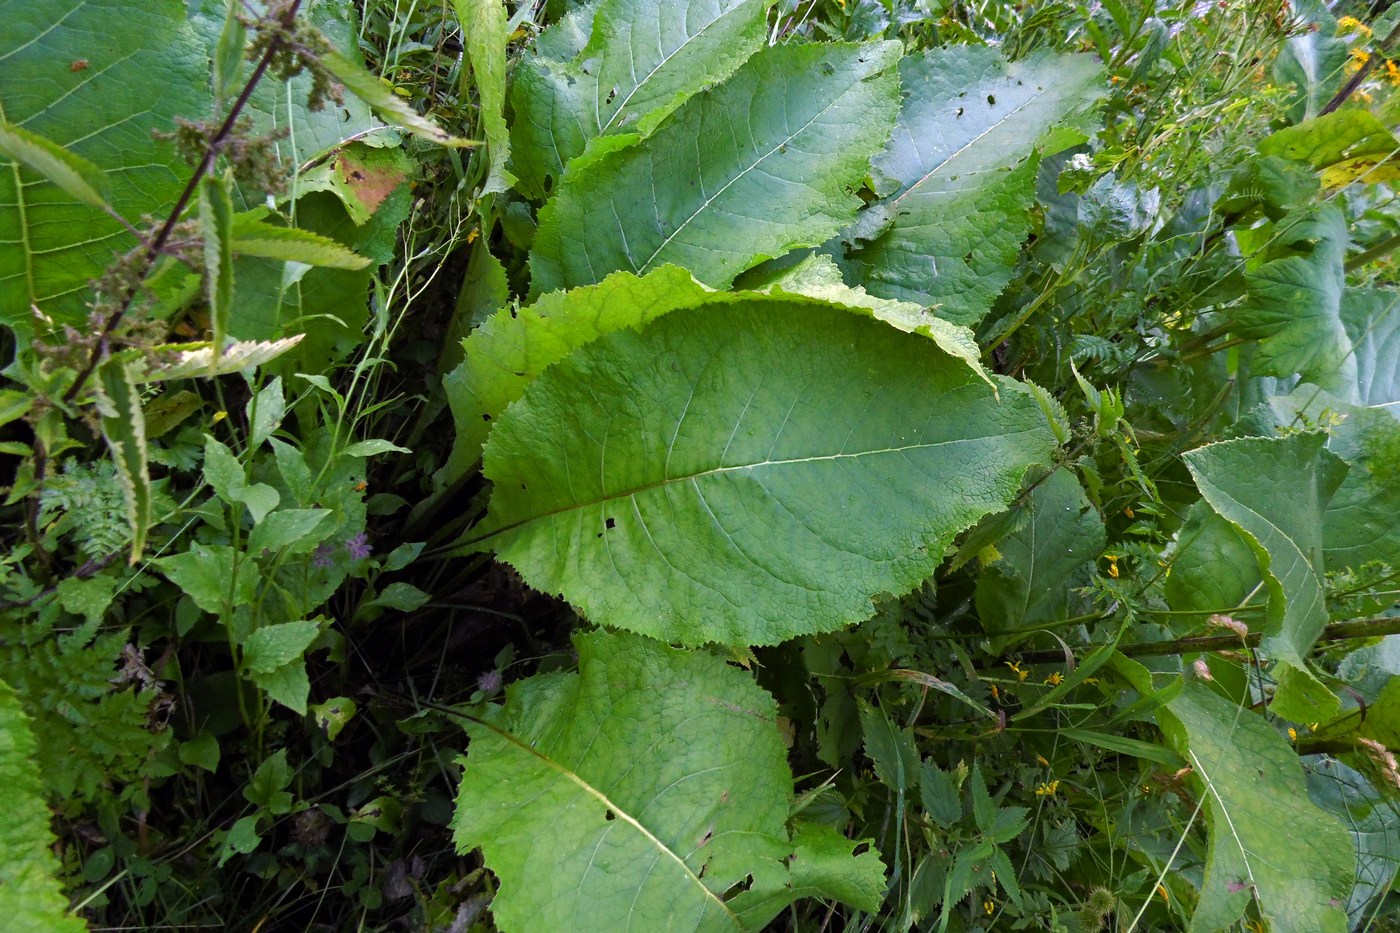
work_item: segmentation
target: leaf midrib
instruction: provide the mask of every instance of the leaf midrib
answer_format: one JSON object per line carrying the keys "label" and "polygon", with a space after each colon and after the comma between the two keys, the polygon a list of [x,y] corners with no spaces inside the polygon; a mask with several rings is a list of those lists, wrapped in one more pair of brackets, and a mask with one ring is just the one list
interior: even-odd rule
{"label": "leaf midrib", "polygon": [[[635,82],[633,87],[621,101],[606,122],[602,121],[600,102],[604,95],[602,82],[596,82],[594,95],[595,119],[599,126],[599,135],[606,135],[613,127],[613,123],[623,111],[627,104],[658,71],[679,56],[694,41],[705,35],[708,30],[727,19],[733,14],[745,8],[746,2],[740,2],[711,21],[695,33],[687,37],[685,41],[672,52],[657,62],[648,73]],[[628,52],[631,47],[631,37],[629,33]]]}
{"label": "leaf midrib", "polygon": [[477,724],[489,729],[504,740],[529,754],[603,804],[621,820],[631,826],[655,847],[657,851],[674,861],[689,880],[730,919],[736,929],[742,928],[742,924],[726,902],[706,886],[681,857],[628,812],[575,772],[522,740],[510,732],[490,722],[473,716],[469,718]]}
{"label": "leaf midrib", "polygon": [[460,544],[464,547],[474,547],[484,541],[539,520],[609,502],[632,498],[638,495],[674,484],[689,482],[716,475],[764,467],[855,459],[867,456],[902,453],[911,450],[921,450],[957,444],[965,444],[1010,437],[1034,431],[1028,430],[1007,433],[954,438],[933,443],[908,445],[871,450],[778,460],[766,460],[750,463],[715,467],[682,475],[667,477],[660,480],[586,500],[570,503],[525,517],[493,529],[481,535],[464,539]]}

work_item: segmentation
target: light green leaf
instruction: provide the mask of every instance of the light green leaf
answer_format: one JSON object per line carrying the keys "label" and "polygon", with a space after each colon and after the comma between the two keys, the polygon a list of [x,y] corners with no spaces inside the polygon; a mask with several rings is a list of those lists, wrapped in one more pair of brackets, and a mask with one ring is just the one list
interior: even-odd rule
{"label": "light green leaf", "polygon": [[318,56],[319,63],[350,92],[363,101],[382,119],[438,145],[457,148],[479,145],[477,141],[464,139],[451,135],[434,121],[420,114],[405,101],[394,94],[391,88],[351,58],[333,49]]}
{"label": "light green leaf", "polygon": [[333,741],[348,723],[357,713],[357,706],[352,698],[339,696],[318,704],[311,704],[310,710],[318,726],[326,730],[328,740]]}
{"label": "light green leaf", "polygon": [[394,444],[384,439],[369,439],[350,444],[341,451],[340,455],[344,457],[365,458],[391,452],[404,453],[412,453],[409,449]]}
{"label": "light green leaf", "polygon": [[178,757],[183,764],[198,767],[211,773],[217,772],[220,756],[220,748],[217,738],[209,732],[201,732],[190,740],[180,743],[178,747]]}
{"label": "light green leaf", "polygon": [[250,674],[250,679],[273,700],[285,706],[300,715],[306,715],[310,686],[309,679],[304,661],[298,660],[267,672],[254,672]]}
{"label": "light green leaf", "polygon": [[869,617],[875,594],[907,592],[933,572],[953,535],[1010,501],[1027,466],[1048,459],[1054,440],[1034,400],[1013,381],[1000,381],[1001,402],[973,371],[922,337],[905,334],[843,308],[740,305],[665,315],[640,332],[624,331],[601,338],[543,373],[500,419],[486,448],[485,473],[496,484],[488,518],[472,535],[477,547],[494,549],[538,589],[560,593],[594,620],[684,643],[773,644],[801,633],[828,631]]}
{"label": "light green leaf", "polygon": [[1233,926],[1253,898],[1268,929],[1344,933],[1349,928],[1343,906],[1351,890],[1354,862],[1352,845],[1344,826],[1310,801],[1298,757],[1277,730],[1255,714],[1239,708],[1198,683],[1191,683],[1159,716],[1170,742],[1189,762],[1208,816],[1210,843],[1204,880],[1189,930],[1210,933]]}
{"label": "light green leaf", "polygon": [[823,272],[802,280],[784,279],[767,284],[765,293],[717,292],[697,283],[687,271],[667,264],[640,277],[619,271],[595,285],[549,294],[525,308],[501,310],[464,340],[465,359],[444,381],[456,429],[456,443],[441,476],[446,482],[461,476],[476,461],[493,424],[545,368],[602,335],[629,328],[637,329],[662,315],[679,309],[726,305],[813,307],[843,306],[856,313],[869,314],[901,330],[929,337],[944,351],[964,361],[991,385],[990,377],[982,369],[974,335],[906,303],[874,298],[861,291],[827,281]]}
{"label": "light green leaf", "polygon": [[889,144],[874,161],[879,201],[863,212],[846,236],[859,241],[845,262],[849,273],[873,294],[937,307],[938,315],[959,324],[976,324],[1009,280],[1016,253],[1029,231],[1028,209],[1033,201],[1037,147],[1053,152],[1079,140],[1090,125],[1089,108],[1105,92],[1102,72],[1091,56],[1055,56],[1042,52],[1010,65],[993,48],[979,46],[936,49],[900,62],[900,74],[905,100]]}
{"label": "light green leaf", "polygon": [[264,211],[238,214],[232,221],[231,250],[239,255],[302,263],[307,265],[348,270],[363,269],[371,263],[370,258],[360,255],[331,238],[306,230],[290,227],[282,227],[263,222]]}
{"label": "light green leaf", "polygon": [[328,509],[284,509],[269,513],[256,525],[248,539],[248,552],[259,555],[264,549],[275,550],[290,546],[293,553],[303,553],[311,550],[333,530],[329,527],[323,528],[324,521],[333,514]]}
{"label": "light green leaf", "polygon": [[1316,433],[1301,433],[1283,438],[1245,438],[1215,443],[1182,455],[1202,495],[1215,511],[1245,534],[1264,576],[1269,601],[1263,649],[1279,660],[1275,672],[1279,685],[1271,708],[1277,715],[1300,722],[1325,720],[1339,707],[1336,697],[1309,672],[1304,659],[1328,619],[1323,579],[1322,528],[1325,508],[1347,474],[1345,463],[1324,448],[1326,437]]}
{"label": "light green leaf", "polygon": [[50,140],[0,119],[0,155],[7,156],[56,185],[61,191],[81,203],[103,211],[110,210],[101,192],[106,186],[106,178],[98,167]]}
{"label": "light green leaf", "polygon": [[[1199,612],[1201,621],[1210,614],[1225,613],[1242,605],[1262,580],[1254,550],[1239,529],[1212,509],[1203,499],[1192,505],[1181,528],[1177,533],[1164,586],[1164,594],[1172,610],[1179,612]],[[1264,601],[1261,597],[1255,604],[1262,605]]]}
{"label": "light green leaf", "polygon": [[1369,111],[1349,108],[1336,111],[1275,132],[1261,141],[1258,146],[1260,154],[1286,157],[1307,163],[1320,173],[1323,185],[1331,190],[1356,182],[1375,183],[1400,178],[1400,164],[1393,161],[1400,147],[1400,142],[1385,124]]}
{"label": "light green leaf", "polygon": [[134,565],[140,560],[152,519],[152,495],[144,415],[139,392],[131,375],[131,364],[120,358],[110,358],[97,367],[95,387],[98,413],[103,435],[108,445],[124,495],[127,521],[131,531],[131,551],[129,562]]}
{"label": "light green leaf", "polygon": [[886,886],[885,867],[876,851],[872,847],[857,856],[854,851],[857,847],[868,846],[870,840],[849,839],[829,826],[799,820],[794,827],[793,852],[789,860],[790,881],[766,891],[761,884],[732,898],[731,905],[742,926],[748,929],[757,929],[794,901],[807,897],[837,900],[870,913],[877,911],[884,898]]}
{"label": "light green leaf", "polygon": [[154,561],[161,571],[194,601],[199,608],[212,614],[226,614],[232,607],[252,600],[255,594],[255,580],[250,572],[237,573],[238,563],[236,550],[224,545],[206,545],[195,541],[186,552]]}
{"label": "light green leaf", "polygon": [[461,31],[466,62],[471,69],[462,68],[459,93],[462,100],[468,99],[469,86],[475,84],[478,109],[486,142],[485,156],[490,160],[489,173],[481,189],[483,194],[504,193],[515,183],[515,178],[505,167],[510,158],[510,138],[504,115],[507,47],[510,32],[505,4],[499,0],[452,0]]}
{"label": "light green leaf", "polygon": [[246,30],[241,19],[242,9],[239,0],[225,0],[224,18],[212,57],[212,84],[216,99],[220,104],[238,93],[238,83],[243,73],[246,36]]}
{"label": "light green leaf", "polygon": [[258,829],[258,814],[241,817],[235,822],[226,835],[217,862],[220,867],[235,854],[247,854],[256,850],[261,838]]}
{"label": "light green leaf", "polygon": [[897,43],[866,45],[822,44],[772,46],[753,56],[725,84],[687,100],[653,135],[630,148],[608,152],[570,170],[556,196],[543,209],[531,256],[532,294],[597,282],[616,269],[642,273],[669,262],[684,266],[702,283],[720,288],[758,260],[823,242],[853,217],[860,200],[852,193],[868,172],[868,160],[887,134],[899,101],[894,65],[900,50]]}
{"label": "light green leaf", "polygon": [[[154,357],[154,364],[138,374],[138,382],[166,381],[231,373],[264,365],[293,349],[303,340],[303,334],[284,339],[267,341],[256,340],[235,342],[225,346],[215,366],[213,346],[207,343],[156,346],[145,354]],[[131,358],[140,358],[133,352]]]}
{"label": "light green leaf", "polygon": [[53,853],[54,837],[50,825],[51,815],[45,802],[45,787],[35,762],[36,744],[29,721],[13,688],[0,680],[0,773],[7,799],[5,818],[0,821],[0,916],[5,917],[6,929],[18,933],[82,933],[87,925],[68,913],[68,902],[57,879],[61,868]]}
{"label": "light green leaf", "polygon": [[249,430],[248,446],[250,450],[255,450],[263,444],[281,424],[286,412],[286,408],[281,377],[273,377],[256,395],[251,398],[245,407],[245,413],[248,420]]}
{"label": "light green leaf", "polygon": [[308,619],[292,622],[263,626],[252,633],[242,645],[244,663],[247,669],[255,673],[269,673],[285,665],[301,659],[305,651],[319,634],[319,624]]}
{"label": "light green leaf", "polygon": [[1240,336],[1260,341],[1251,362],[1257,374],[1287,377],[1296,374],[1323,387],[1342,390],[1354,383],[1355,364],[1348,335],[1341,321],[1340,308],[1345,279],[1343,261],[1349,238],[1345,218],[1339,205],[1329,202],[1308,216],[1288,224],[1280,232],[1271,252],[1274,257],[1246,273],[1247,297],[1243,305],[1234,310],[1233,330]]}
{"label": "light green leaf", "polygon": [[[186,4],[180,0],[150,0],[134,6],[125,0],[0,0],[0,119],[50,141],[106,173],[106,198],[114,210],[134,222],[146,213],[158,216],[170,210],[189,172],[170,141],[154,138],[152,130],[169,131],[173,117],[208,112],[208,62],[202,45],[186,21]],[[101,209],[6,157],[0,157],[0,323],[27,335],[33,332],[32,306],[61,324],[83,326],[88,317],[89,280],[98,277],[113,257],[138,245],[127,229]]]}
{"label": "light green leaf", "polygon": [[1001,557],[978,576],[975,596],[977,611],[984,628],[993,634],[1012,629],[1023,629],[1064,618],[1068,613],[1072,587],[1078,585],[1079,570],[1097,558],[1106,540],[1103,523],[1070,470],[1059,469],[1034,488],[1025,507],[1028,513],[1018,530],[994,543]]}
{"label": "light green leaf", "polygon": [[1349,287],[1343,294],[1341,305],[1342,323],[1351,341],[1356,368],[1356,387],[1354,393],[1344,393],[1344,397],[1367,406],[1384,407],[1396,418],[1400,418],[1400,294],[1389,288],[1362,289]]}
{"label": "light green leaf", "polygon": [[[793,792],[774,702],[748,675],[709,654],[678,651],[639,636],[599,632],[578,636],[579,673],[537,676],[508,688],[506,709],[467,726],[471,742],[452,830],[459,852],[479,845],[502,886],[493,903],[493,917],[503,931],[568,930],[575,931],[760,929],[783,905],[781,894],[799,882],[831,897],[869,896],[870,865],[852,857],[841,872],[827,840],[806,838],[807,857],[820,861],[810,873],[781,864],[798,849],[783,826]],[[747,890],[728,904],[726,896],[751,876]]]}
{"label": "light green leaf", "polygon": [[430,595],[407,583],[397,582],[388,585],[377,597],[360,607],[366,609],[378,607],[394,609],[403,612],[412,612],[429,601]]}
{"label": "light green leaf", "polygon": [[220,354],[225,341],[232,308],[234,284],[231,242],[233,218],[233,209],[228,180],[209,173],[200,180],[198,191],[200,231],[203,241],[205,296],[209,309],[212,353],[211,370],[218,366]]}
{"label": "light green leaf", "polygon": [[598,6],[588,44],[568,63],[541,57],[527,57],[516,72],[513,87],[515,167],[521,178],[521,191],[539,200],[561,179],[565,166],[597,136],[624,131],[645,136],[688,98],[707,87],[719,84],[764,45],[767,10],[773,0],[604,0]]}
{"label": "light green leaf", "polygon": [[1273,63],[1273,80],[1279,85],[1294,85],[1295,91],[1289,117],[1295,123],[1318,116],[1323,108],[1339,89],[1344,78],[1343,69],[1349,57],[1349,47],[1346,38],[1334,36],[1335,22],[1330,16],[1324,18],[1316,31],[1309,30],[1287,39]]}
{"label": "light green leaf", "polygon": [[243,466],[228,448],[211,436],[206,435],[204,455],[204,476],[220,499],[230,505],[241,503],[247,506],[255,525],[261,522],[267,514],[275,508],[280,500],[280,494],[271,486],[261,483],[248,484]]}
{"label": "light green leaf", "polygon": [[1323,527],[1323,547],[1327,570],[1335,571],[1359,567],[1368,561],[1381,561],[1400,568],[1400,522],[1395,521],[1400,509],[1400,422],[1387,411],[1348,404],[1306,384],[1288,396],[1269,400],[1279,426],[1293,426],[1300,413],[1315,423],[1328,423],[1327,449],[1350,465],[1346,477],[1327,504]]}

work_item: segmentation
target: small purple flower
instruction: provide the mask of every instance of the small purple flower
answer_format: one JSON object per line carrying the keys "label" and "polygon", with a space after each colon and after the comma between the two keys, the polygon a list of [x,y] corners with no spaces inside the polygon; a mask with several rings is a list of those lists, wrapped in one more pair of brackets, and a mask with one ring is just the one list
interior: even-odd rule
{"label": "small purple flower", "polygon": [[363,560],[369,557],[372,552],[372,546],[367,543],[367,533],[362,532],[347,540],[344,546],[352,560]]}
{"label": "small purple flower", "polygon": [[332,566],[334,550],[331,545],[324,543],[320,543],[315,549],[313,553],[312,562],[313,566],[320,568],[328,568]]}
{"label": "small purple flower", "polygon": [[479,690],[488,696],[493,696],[501,689],[503,679],[501,672],[493,669],[482,673],[477,679],[477,686]]}

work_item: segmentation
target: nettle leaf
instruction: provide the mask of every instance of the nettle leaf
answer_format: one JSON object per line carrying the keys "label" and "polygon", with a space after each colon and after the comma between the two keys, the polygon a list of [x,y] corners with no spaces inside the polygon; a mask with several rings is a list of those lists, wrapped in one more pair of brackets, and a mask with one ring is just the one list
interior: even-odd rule
{"label": "nettle leaf", "polygon": [[1256,374],[1286,377],[1297,374],[1326,388],[1344,389],[1355,381],[1355,362],[1351,355],[1351,342],[1339,316],[1345,282],[1344,259],[1349,236],[1341,206],[1329,202],[1307,216],[1289,223],[1280,230],[1269,260],[1246,273],[1247,298],[1234,312],[1233,329],[1239,336],[1259,341],[1251,363]]}
{"label": "nettle leaf", "polygon": [[133,372],[134,379],[141,383],[173,380],[220,375],[255,368],[273,360],[293,349],[302,341],[304,335],[298,335],[288,338],[269,341],[240,341],[227,344],[216,360],[214,346],[207,342],[158,346],[141,351],[131,351],[113,355],[132,360],[155,361],[143,369]]}
{"label": "nettle leaf", "polygon": [[56,185],[66,194],[83,204],[105,211],[109,209],[101,190],[106,187],[106,178],[97,166],[50,140],[0,119],[0,155],[7,156]]}
{"label": "nettle leaf", "polygon": [[489,172],[481,189],[483,194],[504,193],[515,183],[516,179],[505,167],[510,158],[510,137],[504,114],[506,89],[507,51],[510,32],[506,7],[502,0],[453,0],[453,6],[461,28],[465,58],[470,68],[462,68],[459,92],[461,99],[468,99],[469,85],[474,85],[486,146],[485,156],[489,159]]}
{"label": "nettle leaf", "polygon": [[125,500],[127,521],[131,531],[131,545],[130,564],[136,564],[140,560],[152,519],[152,495],[144,415],[139,392],[131,372],[133,363],[114,357],[103,362],[96,371],[95,392],[102,433],[108,445]]}
{"label": "nettle leaf", "polygon": [[1308,799],[1302,766],[1282,735],[1261,717],[1240,708],[1198,683],[1191,683],[1158,717],[1175,749],[1188,759],[1208,816],[1210,844],[1200,896],[1189,930],[1203,933],[1230,928],[1254,899],[1268,929],[1343,933],[1349,928],[1343,908],[1352,889],[1354,860],[1353,845],[1344,826]]}
{"label": "nettle leaf", "polygon": [[1278,687],[1271,708],[1277,715],[1305,723],[1328,718],[1338,707],[1338,699],[1308,671],[1304,658],[1328,619],[1323,579],[1322,531],[1324,510],[1347,474],[1345,462],[1325,449],[1326,436],[1316,433],[1301,433],[1282,438],[1244,438],[1212,444],[1182,455],[1204,499],[1225,519],[1243,532],[1255,555],[1269,594],[1268,621],[1262,648],[1279,660],[1275,671]]}
{"label": "nettle leaf", "polygon": [[515,74],[512,97],[515,119],[512,126],[515,156],[512,167],[520,174],[522,192],[540,200],[561,177],[565,167],[594,137],[626,131],[644,136],[688,98],[707,87],[719,84],[764,45],[768,0],[604,0],[598,5],[587,45],[568,63],[537,56],[524,59]]}
{"label": "nettle leaf", "polygon": [[203,240],[203,255],[205,270],[205,296],[209,309],[212,357],[211,368],[217,366],[226,335],[232,308],[234,285],[231,241],[232,237],[233,211],[230,187],[227,179],[211,174],[201,178],[198,189],[200,234]]}
{"label": "nettle leaf", "polygon": [[1034,399],[1013,380],[998,380],[1001,398],[973,370],[921,336],[906,334],[847,309],[739,304],[666,315],[642,330],[604,336],[544,372],[502,416],[487,445],[484,472],[495,484],[488,517],[472,534],[475,548],[492,548],[538,589],[559,593],[595,620],[682,643],[774,644],[798,634],[830,631],[869,617],[877,593],[904,594],[929,576],[954,535],[1011,500],[1027,467],[1048,458],[1055,440]]}
{"label": "nettle leaf", "polygon": [[310,231],[291,227],[282,227],[263,222],[265,211],[256,211],[237,215],[232,221],[229,235],[232,252],[245,256],[302,263],[307,265],[348,270],[359,270],[369,265],[372,260],[358,254],[335,240]]}
{"label": "nettle leaf", "polygon": [[1354,182],[1376,183],[1400,178],[1400,164],[1393,161],[1400,147],[1400,142],[1382,121],[1367,110],[1345,109],[1333,112],[1275,132],[1261,141],[1258,147],[1260,154],[1284,157],[1305,162],[1319,172],[1324,186],[1332,190]]}
{"label": "nettle leaf", "polygon": [[879,905],[884,869],[872,854],[852,859],[849,841],[803,831],[792,841],[784,824],[793,793],[774,700],[741,671],[708,654],[679,651],[641,637],[598,632],[578,636],[579,673],[540,675],[509,687],[506,708],[466,726],[471,740],[452,830],[459,852],[478,846],[502,884],[491,907],[496,922],[504,931],[645,929],[728,930],[759,929],[789,902],[808,893],[840,898],[870,911]]}
{"label": "nettle leaf", "polygon": [[[174,116],[204,113],[208,107],[208,66],[203,47],[186,21],[186,4],[180,0],[151,0],[135,6],[123,0],[58,0],[37,4],[24,0],[0,1],[0,119],[68,149],[83,162],[68,163],[72,168],[90,163],[105,172],[105,187],[97,188],[115,211],[132,220],[169,211],[188,173],[170,141],[153,138],[153,130],[169,130]],[[0,323],[32,334],[31,306],[62,324],[81,326],[87,320],[88,281],[98,276],[113,256],[138,245],[121,223],[70,184],[60,185],[0,155],[0,261]]]}
{"label": "nettle leaf", "polygon": [[702,283],[721,288],[757,261],[825,241],[852,218],[860,202],[854,193],[868,171],[869,160],[887,134],[898,106],[898,85],[893,67],[899,55],[898,43],[859,45],[826,43],[769,47],[751,57],[726,83],[684,102],[652,136],[631,147],[609,151],[575,166],[541,214],[530,262],[532,294],[597,282],[616,269],[643,273],[669,262],[686,267]]}
{"label": "nettle leaf", "polygon": [[875,295],[937,306],[940,316],[963,325],[977,323],[1009,280],[1017,253],[1029,230],[1028,210],[1035,197],[1036,150],[1055,151],[1082,139],[1090,124],[1091,105],[1104,93],[1103,73],[1092,57],[1039,54],[1008,64],[995,49],[980,46],[938,49],[902,60],[899,71],[905,99],[889,145],[874,161],[876,190],[882,199],[864,211],[846,237],[859,242],[844,262],[850,275]]}
{"label": "nettle leaf", "polygon": [[368,71],[352,57],[333,49],[319,54],[319,63],[351,93],[365,103],[378,117],[415,135],[441,146],[454,148],[476,146],[480,142],[453,136],[431,119],[420,114],[406,101],[394,94],[390,86]]}
{"label": "nettle leaf", "polygon": [[1103,523],[1071,471],[1059,468],[1034,489],[1027,504],[1028,517],[1018,530],[994,544],[1001,557],[979,575],[975,597],[979,618],[988,632],[996,633],[1012,629],[1024,629],[1065,618],[1078,571],[1097,558],[1106,540]]}
{"label": "nettle leaf", "polygon": [[81,933],[88,928],[79,918],[69,915],[67,900],[58,881],[60,865],[52,850],[55,842],[50,825],[51,815],[45,802],[46,789],[35,760],[36,740],[14,689],[0,679],[0,778],[4,784],[7,801],[5,820],[0,821],[0,912],[10,930],[50,933]]}

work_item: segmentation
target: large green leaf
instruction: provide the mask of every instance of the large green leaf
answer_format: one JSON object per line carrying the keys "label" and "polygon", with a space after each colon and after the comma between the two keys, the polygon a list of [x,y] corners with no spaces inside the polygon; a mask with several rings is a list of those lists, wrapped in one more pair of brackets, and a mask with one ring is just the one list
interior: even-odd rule
{"label": "large green leaf", "polygon": [[565,167],[594,137],[625,131],[645,135],[690,96],[725,79],[764,43],[767,9],[773,0],[604,0],[598,5],[588,44],[568,63],[540,56],[524,59],[515,75],[511,99],[516,116],[512,128],[515,155],[512,167],[519,173],[521,191],[541,199],[561,177]]}
{"label": "large green leaf", "polygon": [[[482,194],[503,193],[515,182],[515,178],[505,167],[510,157],[510,138],[504,114],[506,82],[506,58],[510,30],[505,5],[499,0],[454,0],[454,8],[461,28],[466,61],[470,64],[471,82],[475,85],[482,129],[486,142],[485,154],[477,156],[489,159],[489,171],[482,187]],[[466,99],[468,69],[464,68],[459,89],[462,97]]]}
{"label": "large green leaf", "polygon": [[1365,110],[1347,109],[1333,112],[1275,132],[1259,142],[1260,154],[1286,157],[1307,163],[1319,173],[1324,186],[1333,189],[1358,181],[1372,183],[1400,179],[1400,164],[1393,161],[1400,147],[1400,142],[1379,118]]}
{"label": "large green leaf", "polygon": [[1354,381],[1355,364],[1348,335],[1341,321],[1341,303],[1345,280],[1343,262],[1349,238],[1346,223],[1341,207],[1330,202],[1310,215],[1284,225],[1270,249],[1271,258],[1246,274],[1247,299],[1234,313],[1233,329],[1240,336],[1259,341],[1252,363],[1257,374],[1287,377],[1296,374],[1325,388],[1343,390]]}
{"label": "large green leaf", "polygon": [[[120,0],[55,0],[39,4],[22,0],[0,1],[0,118],[65,147],[105,172],[105,192],[112,207],[134,223],[147,213],[158,215],[171,207],[190,169],[180,163],[171,142],[154,138],[151,132],[173,130],[173,115],[203,116],[208,104],[208,68],[204,47],[187,22],[182,0],[151,0],[136,5]],[[117,255],[138,244],[118,221],[30,170],[0,156],[0,322],[28,334],[32,327],[31,306],[61,323],[78,324],[86,320],[85,286]]]}
{"label": "large green leaf", "polygon": [[1289,116],[1295,123],[1318,116],[1342,84],[1344,67],[1349,57],[1349,47],[1346,39],[1335,35],[1335,20],[1325,15],[1317,28],[1289,38],[1273,62],[1273,79],[1279,85],[1294,85],[1295,90]]}
{"label": "large green leaf", "polygon": [[[465,360],[443,380],[458,435],[448,465],[448,476],[460,475],[478,458],[492,424],[544,369],[599,336],[626,328],[638,328],[666,313],[684,308],[739,303],[818,305],[841,305],[873,315],[905,331],[922,333],[981,370],[973,335],[925,313],[918,306],[876,298],[840,283],[839,271],[827,263],[804,263],[810,274],[773,282],[761,293],[718,292],[701,285],[686,271],[668,264],[639,277],[627,272],[616,272],[597,284],[549,294],[527,307],[502,309],[463,341]],[[810,272],[812,264],[827,271]]]}
{"label": "large green leaf", "polygon": [[922,336],[903,333],[846,308],[736,304],[667,314],[639,332],[625,331],[603,337],[545,371],[501,417],[486,448],[484,473],[496,484],[488,517],[472,538],[516,566],[533,587],[559,593],[597,621],[684,643],[772,644],[801,633],[830,631],[870,616],[875,594],[907,592],[930,574],[953,535],[1008,503],[1028,465],[1047,460],[1055,440],[1036,402],[1017,382],[1000,380],[1000,400],[978,372]]}
{"label": "large green leaf", "polygon": [[0,916],[4,916],[7,930],[16,933],[80,933],[86,929],[84,922],[68,914],[68,904],[56,879],[60,866],[52,851],[54,839],[50,826],[50,814],[44,802],[44,787],[34,757],[37,745],[29,723],[13,688],[0,679],[0,774],[6,794],[6,815],[0,822]]}
{"label": "large green leaf", "polygon": [[1033,490],[1026,506],[1025,520],[1020,528],[994,545],[1001,556],[978,577],[975,600],[982,624],[992,634],[1009,629],[1022,629],[1065,617],[1077,571],[1097,558],[1106,540],[1103,523],[1070,470],[1056,470]]}
{"label": "large green leaf", "polygon": [[510,687],[505,708],[467,727],[471,739],[453,829],[460,852],[479,845],[502,886],[491,906],[495,920],[504,931],[697,931],[759,929],[795,897],[812,894],[841,898],[869,911],[879,906],[884,870],[874,853],[852,858],[848,839],[833,848],[830,834],[804,833],[790,841],[785,823],[793,791],[774,701],[743,672],[708,654],[678,651],[641,637],[598,632],[577,637],[579,673],[538,676]]}
{"label": "large green leaf", "polygon": [[899,54],[898,43],[859,45],[824,43],[770,47],[753,56],[725,83],[682,104],[654,134],[636,145],[576,161],[554,198],[543,208],[531,258],[532,294],[596,282],[617,269],[641,273],[668,263],[682,265],[708,286],[723,287],[756,261],[823,242],[852,218],[860,202],[855,193],[895,117],[899,93],[893,66]]}
{"label": "large green leaf", "polygon": [[1351,400],[1367,406],[1383,407],[1400,419],[1400,294],[1393,289],[1372,289],[1350,288],[1343,293],[1341,305],[1341,321],[1351,341],[1356,370],[1355,390],[1350,395]]}
{"label": "large green leaf", "polygon": [[1259,584],[1261,579],[1253,549],[1238,528],[1214,511],[1203,499],[1192,505],[1181,528],[1176,534],[1163,591],[1171,609],[1177,612],[1199,612],[1201,618],[1213,614],[1226,614],[1244,604]]}
{"label": "large green leaf", "polygon": [[1343,825],[1309,801],[1298,757],[1277,730],[1260,717],[1238,707],[1198,683],[1191,683],[1159,716],[1173,746],[1188,759],[1208,813],[1210,842],[1205,875],[1190,930],[1211,933],[1231,927],[1254,899],[1269,929],[1342,933],[1348,929],[1346,914],[1341,908],[1351,891],[1354,861],[1351,841]]}
{"label": "large green leaf", "polygon": [[1345,463],[1324,448],[1326,437],[1318,433],[1300,433],[1282,438],[1245,438],[1212,444],[1182,455],[1204,498],[1218,514],[1243,532],[1255,553],[1269,596],[1268,621],[1262,646],[1279,660],[1275,673],[1279,683],[1272,709],[1286,718],[1305,722],[1326,719],[1337,707],[1336,697],[1309,673],[1304,658],[1328,619],[1323,581],[1322,528],[1325,508],[1347,473]]}
{"label": "large green leaf", "polygon": [[1009,280],[1015,256],[1029,229],[1028,210],[1034,199],[1036,147],[1052,152],[1082,138],[1090,106],[1104,91],[1101,70],[1091,57],[1039,54],[1010,65],[993,49],[979,46],[939,49],[901,61],[900,72],[905,98],[891,141],[874,162],[877,192],[883,199],[864,212],[850,235],[862,241],[847,259],[848,269],[872,294],[938,306],[941,317],[963,324],[976,323]]}
{"label": "large green leaf", "polygon": [[1294,426],[1300,413],[1315,423],[1325,418],[1332,422],[1327,434],[1327,449],[1344,460],[1350,467],[1342,483],[1327,504],[1323,527],[1323,547],[1327,570],[1353,569],[1369,561],[1381,561],[1400,568],[1400,522],[1395,521],[1400,508],[1400,423],[1387,411],[1348,404],[1310,386],[1302,386],[1289,396],[1269,400],[1280,426]]}
{"label": "large green leaf", "polygon": [[1374,897],[1388,893],[1400,864],[1400,815],[1391,801],[1369,783],[1361,773],[1334,759],[1324,758],[1306,772],[1312,799],[1326,811],[1332,813],[1348,827],[1357,853],[1356,874],[1347,908],[1353,917],[1359,920],[1367,903]]}

